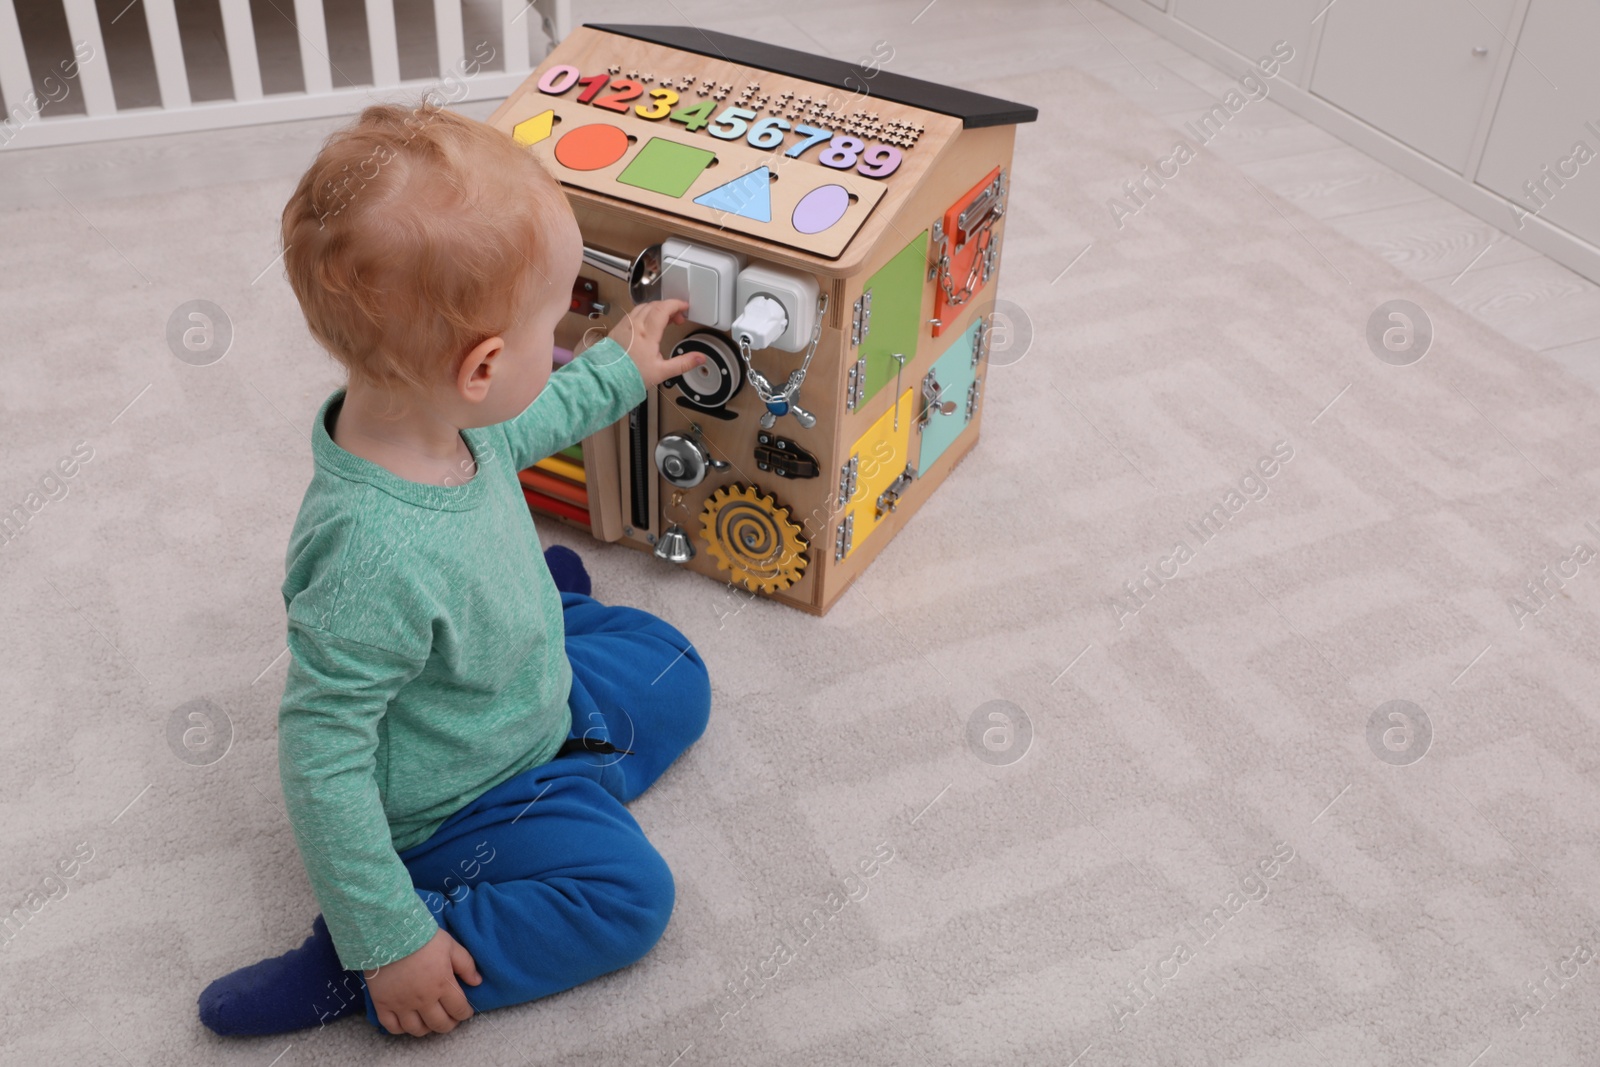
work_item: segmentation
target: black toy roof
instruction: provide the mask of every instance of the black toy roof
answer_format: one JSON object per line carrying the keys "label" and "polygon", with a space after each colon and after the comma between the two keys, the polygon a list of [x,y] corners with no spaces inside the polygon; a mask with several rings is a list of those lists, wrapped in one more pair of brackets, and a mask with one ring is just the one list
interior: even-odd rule
{"label": "black toy roof", "polygon": [[588,28],[675,48],[850,91],[859,91],[869,76],[871,95],[959,118],[965,129],[1028,122],[1037,120],[1037,108],[878,69],[869,75],[857,65],[792,49],[691,26],[584,23]]}

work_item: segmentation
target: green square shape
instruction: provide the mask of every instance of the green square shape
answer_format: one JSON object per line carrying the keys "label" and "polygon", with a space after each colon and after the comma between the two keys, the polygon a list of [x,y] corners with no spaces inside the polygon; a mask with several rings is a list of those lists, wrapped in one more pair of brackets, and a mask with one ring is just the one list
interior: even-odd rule
{"label": "green square shape", "polygon": [[716,156],[714,152],[681,144],[664,138],[653,137],[617,177],[617,182],[660,193],[675,198],[681,197]]}

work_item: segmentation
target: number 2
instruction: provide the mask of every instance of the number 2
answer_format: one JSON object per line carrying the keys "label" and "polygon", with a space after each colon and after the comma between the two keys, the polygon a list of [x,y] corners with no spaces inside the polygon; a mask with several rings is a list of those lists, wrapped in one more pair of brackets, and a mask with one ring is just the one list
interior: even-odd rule
{"label": "number 2", "polygon": [[611,84],[616,91],[598,97],[593,100],[593,105],[624,113],[630,109],[626,102],[637,98],[643,93],[644,87],[640,82],[629,79],[619,79]]}

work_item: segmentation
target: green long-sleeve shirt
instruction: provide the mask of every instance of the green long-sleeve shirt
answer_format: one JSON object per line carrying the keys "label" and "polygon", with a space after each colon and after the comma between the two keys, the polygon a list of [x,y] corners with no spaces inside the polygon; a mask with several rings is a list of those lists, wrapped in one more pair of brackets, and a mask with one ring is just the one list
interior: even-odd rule
{"label": "green long-sleeve shirt", "polygon": [[478,464],[471,479],[448,487],[411,482],[336,445],[325,420],[345,397],[341,387],[318,410],[311,440],[315,468],[289,541],[284,586],[290,662],[278,719],[280,784],[302,859],[343,967],[370,969],[410,955],[439,929],[397,853],[426,840],[449,816],[504,780],[550,760],[569,733],[571,668],[565,653],[561,607],[516,472],[610,424],[644,399],[647,390],[634,362],[616,342],[606,338],[552,374],[546,387],[521,415],[497,425],[461,431]]}

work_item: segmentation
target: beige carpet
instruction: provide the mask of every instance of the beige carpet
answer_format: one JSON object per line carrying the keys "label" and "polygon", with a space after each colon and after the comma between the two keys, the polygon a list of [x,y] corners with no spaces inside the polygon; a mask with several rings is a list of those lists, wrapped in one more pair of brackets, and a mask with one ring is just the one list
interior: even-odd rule
{"label": "beige carpet", "polygon": [[[679,904],[663,941],[641,964],[546,1001],[478,1016],[448,1037],[382,1039],[357,1019],[287,1037],[223,1041],[198,1024],[194,996],[217,974],[300,943],[316,910],[279,800],[274,720],[283,677],[282,555],[309,468],[307,426],[336,379],[307,336],[273,256],[287,179],[116,201],[83,218],[63,204],[6,214],[0,497],[20,500],[83,440],[92,452],[17,541],[0,547],[7,728],[0,742],[0,905],[62,886],[0,952],[0,1062],[7,1064],[1013,1064],[1488,1065],[1597,1063],[1597,803],[1600,565],[1564,564],[1579,541],[1600,550],[1598,397],[1202,151],[1118,230],[1107,202],[1172,147],[1175,133],[1086,75],[1062,70],[963,84],[1043,107],[1039,123],[1021,128],[1000,293],[1032,318],[1032,350],[988,375],[984,440],[826,620],[728,597],[719,585],[545,523],[540,535],[582,551],[601,598],[659,612],[694,639],[712,671],[717,700],[708,734],[633,810],[676,872]],[[171,308],[202,295],[225,306],[238,332],[229,356],[208,368],[178,363],[162,337]],[[1425,308],[1435,337],[1420,363],[1382,363],[1365,339],[1371,312],[1393,298]],[[227,755],[202,767],[175,758],[169,724],[192,701],[209,701],[232,721]],[[1005,700],[1027,715],[1030,747],[1018,761],[968,742],[975,714]],[[1371,720],[1389,700],[1412,701],[1421,721]],[[1578,574],[1530,599],[1547,566]],[[1245,481],[1282,441],[1272,476]]]}

